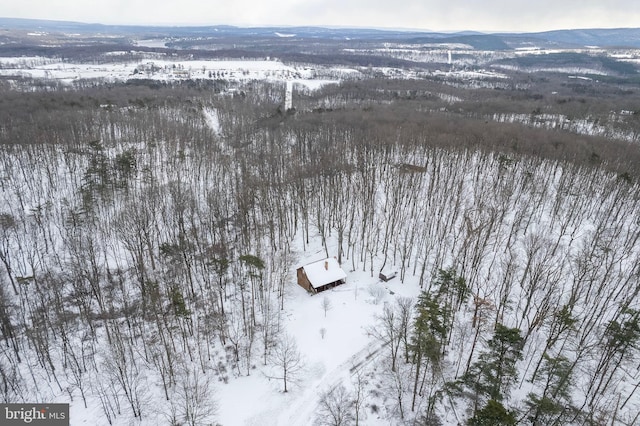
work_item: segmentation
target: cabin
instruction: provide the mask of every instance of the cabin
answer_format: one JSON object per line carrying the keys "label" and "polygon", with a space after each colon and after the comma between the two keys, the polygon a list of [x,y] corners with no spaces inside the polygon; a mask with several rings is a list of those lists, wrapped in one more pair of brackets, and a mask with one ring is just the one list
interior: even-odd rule
{"label": "cabin", "polygon": [[315,294],[333,288],[346,282],[346,275],[335,258],[329,258],[302,266],[297,269],[297,283],[311,293]]}

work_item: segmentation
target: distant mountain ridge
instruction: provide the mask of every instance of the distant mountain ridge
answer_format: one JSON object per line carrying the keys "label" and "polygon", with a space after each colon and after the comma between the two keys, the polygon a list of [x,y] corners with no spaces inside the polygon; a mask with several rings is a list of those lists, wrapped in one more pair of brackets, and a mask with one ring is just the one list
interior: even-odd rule
{"label": "distant mountain ridge", "polygon": [[588,46],[640,48],[640,28],[590,29],[575,29],[528,33],[483,33],[472,31],[463,31],[451,33],[410,30],[410,31],[356,28],[339,28],[304,26],[240,27],[225,25],[199,26],[156,26],[134,25],[107,25],[103,24],[0,17],[0,29],[8,29],[59,32],[118,34],[144,36],[162,35],[167,36],[198,37],[248,37],[271,38],[280,37],[284,34],[292,37],[335,40],[401,41],[413,44],[467,44],[478,50],[502,50],[525,46],[537,45],[537,47],[583,47]]}
{"label": "distant mountain ridge", "polygon": [[527,34],[528,36],[563,43],[585,46],[614,47],[640,47],[640,28],[619,28],[615,29],[584,29],[551,31]]}

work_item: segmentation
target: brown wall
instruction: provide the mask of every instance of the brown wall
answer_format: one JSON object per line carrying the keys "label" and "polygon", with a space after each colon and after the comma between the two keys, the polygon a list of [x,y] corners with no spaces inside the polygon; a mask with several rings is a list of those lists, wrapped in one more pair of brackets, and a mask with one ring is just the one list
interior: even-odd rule
{"label": "brown wall", "polygon": [[297,283],[306,290],[312,292],[314,292],[310,282],[307,277],[302,267],[297,269]]}

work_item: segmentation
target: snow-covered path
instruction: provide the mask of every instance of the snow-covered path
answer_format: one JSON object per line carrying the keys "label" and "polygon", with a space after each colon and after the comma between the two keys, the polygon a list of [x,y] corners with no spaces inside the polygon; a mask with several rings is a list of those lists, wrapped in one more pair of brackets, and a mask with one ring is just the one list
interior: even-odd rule
{"label": "snow-covered path", "polygon": [[281,412],[276,423],[279,426],[286,426],[295,425],[304,426],[313,424],[317,411],[319,396],[337,386],[344,381],[348,382],[357,370],[372,362],[385,345],[379,343],[366,345],[366,346],[352,356],[346,361],[331,371],[325,374],[321,379],[305,390],[303,395],[296,399],[295,403],[290,405],[287,409]]}

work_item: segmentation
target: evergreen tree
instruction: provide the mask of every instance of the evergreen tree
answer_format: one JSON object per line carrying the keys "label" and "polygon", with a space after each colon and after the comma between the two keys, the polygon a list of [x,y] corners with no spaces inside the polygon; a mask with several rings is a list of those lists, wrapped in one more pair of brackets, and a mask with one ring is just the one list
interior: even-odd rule
{"label": "evergreen tree", "polygon": [[529,410],[527,420],[533,425],[564,424],[570,421],[574,414],[574,410],[572,407],[570,391],[573,384],[571,362],[563,356],[553,357],[544,354],[544,360],[538,376],[537,382],[541,382],[544,386],[542,390],[541,394],[530,393],[525,403]]}
{"label": "evergreen tree", "polygon": [[510,426],[516,424],[516,419],[513,413],[509,411],[498,401],[491,399],[487,403],[482,409],[477,411],[473,417],[467,421],[467,425],[472,426]]}
{"label": "evergreen tree", "polygon": [[475,395],[475,404],[476,410],[480,400],[485,398],[499,402],[503,400],[505,393],[517,379],[518,372],[515,364],[522,359],[522,353],[523,339],[518,328],[509,328],[501,324],[497,324],[491,340],[487,343],[488,351],[481,354],[479,358],[462,378],[462,383],[469,387]]}
{"label": "evergreen tree", "polygon": [[415,366],[415,374],[413,378],[414,384],[413,388],[412,411],[415,407],[417,396],[421,387],[420,379],[424,380],[424,374],[422,374],[423,362],[427,361],[427,366],[435,370],[439,369],[439,365],[443,354],[444,343],[448,332],[448,315],[447,311],[443,309],[437,298],[425,291],[420,295],[416,304],[416,308],[417,314],[414,322],[413,333],[410,346],[412,354],[412,361]]}

